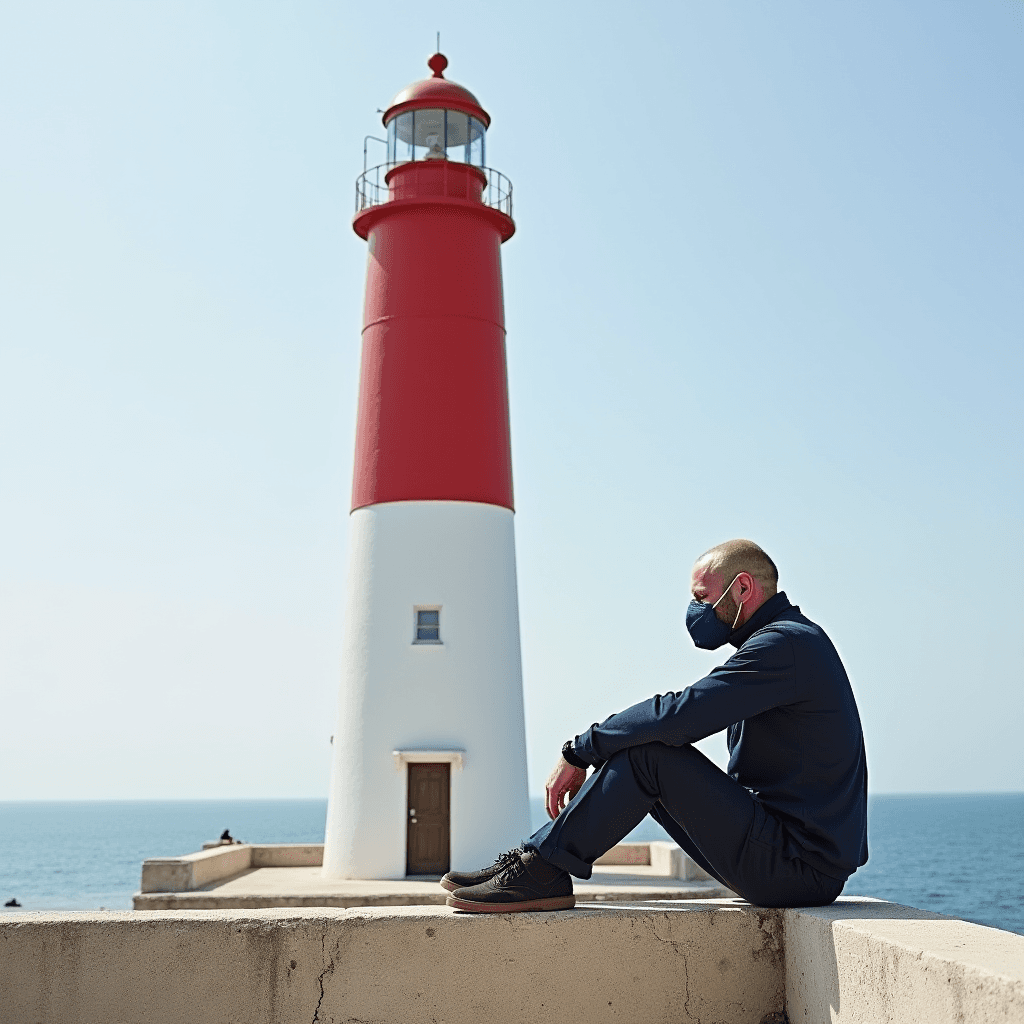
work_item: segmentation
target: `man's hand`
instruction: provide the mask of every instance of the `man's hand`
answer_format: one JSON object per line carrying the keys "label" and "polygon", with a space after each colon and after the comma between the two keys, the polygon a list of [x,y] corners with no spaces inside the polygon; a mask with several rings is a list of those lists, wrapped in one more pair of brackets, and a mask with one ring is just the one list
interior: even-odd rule
{"label": "man's hand", "polygon": [[558,762],[549,777],[546,784],[546,808],[549,816],[553,821],[565,806],[576,796],[586,779],[587,774],[585,770],[572,766],[560,756]]}

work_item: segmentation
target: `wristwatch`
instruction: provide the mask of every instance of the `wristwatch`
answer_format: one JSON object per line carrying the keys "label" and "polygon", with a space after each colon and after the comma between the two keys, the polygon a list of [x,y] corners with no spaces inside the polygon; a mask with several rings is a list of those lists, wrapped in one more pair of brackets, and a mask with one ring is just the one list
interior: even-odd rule
{"label": "wristwatch", "polygon": [[577,755],[574,748],[574,739],[569,739],[562,745],[561,756],[565,761],[574,767],[585,770],[589,767],[589,764]]}

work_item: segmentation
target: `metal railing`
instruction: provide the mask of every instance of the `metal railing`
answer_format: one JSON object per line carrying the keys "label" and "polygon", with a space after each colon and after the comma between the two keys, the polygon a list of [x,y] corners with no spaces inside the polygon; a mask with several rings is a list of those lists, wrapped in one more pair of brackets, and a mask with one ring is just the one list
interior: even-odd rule
{"label": "metal railing", "polygon": [[[441,161],[431,160],[381,164],[367,170],[356,179],[355,213],[381,205],[395,198],[386,180],[387,173],[395,167],[418,164],[430,173],[432,183],[436,182],[438,166],[442,166],[442,195],[457,196],[456,182],[463,184],[467,178],[464,174],[452,175],[452,189],[449,188],[449,168],[466,168],[466,164],[447,160]],[[488,178],[480,198],[483,204],[512,217],[512,184],[506,176],[491,168],[477,167]]]}

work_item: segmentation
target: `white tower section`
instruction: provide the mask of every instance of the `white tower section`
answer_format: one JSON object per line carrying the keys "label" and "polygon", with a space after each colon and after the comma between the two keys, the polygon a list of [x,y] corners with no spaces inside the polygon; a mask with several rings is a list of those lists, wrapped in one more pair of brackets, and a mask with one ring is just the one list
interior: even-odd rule
{"label": "white tower section", "polygon": [[[411,822],[408,786],[410,762],[450,763],[450,863],[466,870],[491,863],[499,852],[517,845],[530,832],[513,521],[512,510],[475,501],[402,501],[356,509],[350,516],[350,557],[343,654],[342,699],[333,744],[333,763],[323,872],[328,877],[378,879],[406,876]],[[415,643],[417,610],[438,609],[439,643]]]}

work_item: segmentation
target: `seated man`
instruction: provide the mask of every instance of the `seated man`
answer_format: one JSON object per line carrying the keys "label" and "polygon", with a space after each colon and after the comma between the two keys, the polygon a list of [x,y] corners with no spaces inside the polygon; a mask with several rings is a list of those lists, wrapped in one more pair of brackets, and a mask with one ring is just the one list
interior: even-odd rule
{"label": "seated man", "polygon": [[[446,904],[464,911],[499,912],[568,909],[575,903],[570,875],[589,879],[594,861],[626,836],[649,813],[698,865],[749,902],[764,907],[824,906],[838,898],[849,875],[867,860],[866,819],[867,773],[861,722],[846,671],[828,636],[777,590],[778,569],[761,548],[747,540],[732,540],[709,550],[696,561],[691,577],[692,600],[686,612],[686,626],[696,646],[714,650],[729,641],[737,650],[725,663],[683,691],[655,696],[595,725],[566,744],[546,786],[549,821],[518,849],[502,855],[495,864],[476,873],[449,872],[441,882],[450,893]],[[727,727],[730,758],[727,775],[691,745]]]}

